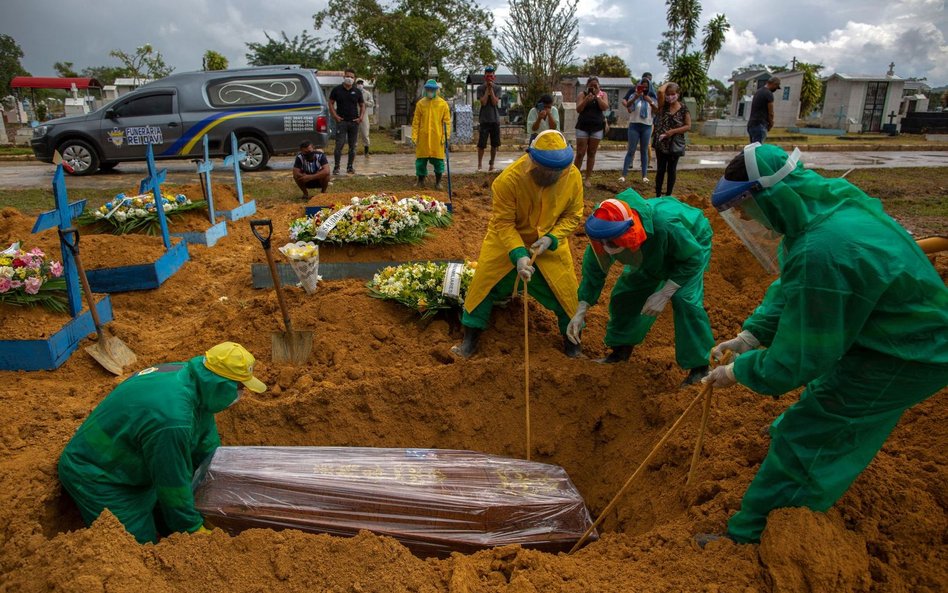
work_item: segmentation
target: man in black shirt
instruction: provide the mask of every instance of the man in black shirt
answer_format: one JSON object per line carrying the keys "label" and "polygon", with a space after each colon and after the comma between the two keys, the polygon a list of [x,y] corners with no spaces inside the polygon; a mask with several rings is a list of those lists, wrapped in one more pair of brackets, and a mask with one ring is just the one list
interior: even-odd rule
{"label": "man in black shirt", "polygon": [[347,166],[347,174],[354,174],[353,166],[356,152],[356,144],[359,127],[365,113],[365,106],[362,91],[355,87],[355,72],[351,69],[345,69],[344,74],[343,84],[336,86],[331,92],[329,98],[329,110],[336,123],[336,141],[334,155],[333,175],[338,175],[343,145],[347,143],[349,148]]}
{"label": "man in black shirt", "polygon": [[495,66],[486,66],[484,75],[485,83],[477,87],[476,96],[480,104],[479,116],[478,160],[478,171],[482,170],[482,160],[489,136],[491,147],[489,166],[489,171],[493,171],[497,149],[500,145],[500,130],[498,106],[500,91],[495,82]]}
{"label": "man in black shirt", "polygon": [[750,143],[764,143],[768,132],[774,126],[774,98],[773,91],[781,89],[781,80],[777,77],[772,77],[764,86],[757,90],[753,97],[747,127]]}
{"label": "man in black shirt", "polygon": [[300,144],[300,152],[296,157],[293,167],[293,178],[302,192],[301,198],[307,201],[310,197],[307,189],[319,187],[323,194],[328,190],[330,178],[329,160],[323,151],[315,148],[312,142],[306,141]]}

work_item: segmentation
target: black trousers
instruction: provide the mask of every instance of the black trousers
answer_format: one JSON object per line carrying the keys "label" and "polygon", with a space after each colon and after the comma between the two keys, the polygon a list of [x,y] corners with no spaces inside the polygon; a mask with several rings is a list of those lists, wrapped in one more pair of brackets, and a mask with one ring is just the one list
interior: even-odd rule
{"label": "black trousers", "polygon": [[338,171],[339,169],[343,146],[347,143],[349,148],[348,152],[347,171],[353,169],[356,152],[356,147],[359,125],[356,121],[341,121],[336,123],[336,141],[334,153],[334,171]]}
{"label": "black trousers", "polygon": [[[657,163],[656,186],[656,197],[667,196],[672,195],[677,175],[677,167],[681,154],[676,154],[664,153],[656,149]],[[666,191],[662,190],[665,178],[667,172],[668,181]]]}

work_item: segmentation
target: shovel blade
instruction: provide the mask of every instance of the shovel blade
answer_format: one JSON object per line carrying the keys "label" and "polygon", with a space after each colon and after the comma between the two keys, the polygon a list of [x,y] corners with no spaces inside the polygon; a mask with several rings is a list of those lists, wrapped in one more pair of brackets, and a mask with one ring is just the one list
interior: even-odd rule
{"label": "shovel blade", "polygon": [[288,363],[299,366],[305,364],[308,360],[312,350],[313,338],[313,333],[310,331],[293,331],[289,332],[272,332],[272,357],[274,362],[279,363]]}
{"label": "shovel blade", "polygon": [[137,361],[137,356],[129,349],[127,345],[118,338],[114,337],[108,337],[103,341],[99,341],[85,348],[85,351],[91,355],[103,368],[116,375],[122,375],[125,371],[125,367],[132,365]]}

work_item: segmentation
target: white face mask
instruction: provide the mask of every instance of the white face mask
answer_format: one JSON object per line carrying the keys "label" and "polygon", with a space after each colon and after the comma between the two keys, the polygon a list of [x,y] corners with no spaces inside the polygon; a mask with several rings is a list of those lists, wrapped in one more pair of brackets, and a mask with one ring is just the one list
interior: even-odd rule
{"label": "white face mask", "polygon": [[364,86],[360,84],[361,85],[357,85],[357,87],[359,90],[363,90],[364,88]]}
{"label": "white face mask", "polygon": [[676,94],[671,94],[673,95],[668,95],[666,98],[667,103],[673,103],[677,101],[678,99],[678,95]]}
{"label": "white face mask", "polygon": [[354,81],[355,80],[351,77],[345,77],[344,79],[344,83],[347,85],[352,85]]}

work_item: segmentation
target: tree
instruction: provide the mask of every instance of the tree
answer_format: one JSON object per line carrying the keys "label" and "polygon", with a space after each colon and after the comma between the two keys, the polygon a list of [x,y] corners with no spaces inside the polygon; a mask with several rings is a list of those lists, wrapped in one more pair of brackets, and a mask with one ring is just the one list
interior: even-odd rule
{"label": "tree", "polygon": [[317,70],[321,68],[326,50],[326,43],[310,35],[305,31],[291,39],[281,30],[279,39],[275,39],[265,32],[267,43],[245,43],[250,51],[245,55],[249,65],[260,66],[284,64],[297,64],[304,68]]}
{"label": "tree", "polygon": [[703,31],[704,35],[702,43],[702,49],[706,63],[709,65],[722,48],[725,40],[726,32],[730,29],[730,25],[724,14],[717,14],[704,26]]}
{"label": "tree", "polygon": [[521,93],[524,105],[533,105],[544,94],[553,92],[558,86],[561,76],[571,62],[579,42],[578,33],[577,0],[568,1],[562,5],[556,0],[509,0],[509,17],[500,34],[501,60],[519,77]]}
{"label": "tree", "polygon": [[152,45],[147,43],[136,48],[134,53],[130,53],[117,49],[110,51],[109,55],[120,60],[131,77],[157,79],[166,77],[172,73],[175,68],[167,66],[160,52],[154,50]]}
{"label": "tree", "polygon": [[132,77],[133,75],[129,70],[124,67],[106,66],[93,66],[82,69],[82,77],[94,78],[103,85],[112,85],[117,78],[123,78]]}
{"label": "tree", "polygon": [[57,73],[60,77],[69,78],[75,78],[80,76],[73,68],[74,62],[64,61],[66,62],[56,62],[53,66]]}
{"label": "tree", "polygon": [[618,56],[610,55],[604,53],[588,57],[584,62],[582,68],[583,73],[592,76],[604,77],[627,78],[631,78],[631,71],[625,62]]}
{"label": "tree", "polygon": [[666,0],[666,20],[669,28],[663,34],[663,40],[658,47],[658,56],[665,65],[671,68],[679,55],[686,53],[697,36],[702,8],[699,0]]}
{"label": "tree", "polygon": [[[696,51],[679,55],[669,73],[669,80],[679,84],[681,96],[689,96],[695,99],[700,114],[707,96],[708,80],[705,61],[702,53]],[[694,115],[697,120],[697,114]]]}
{"label": "tree", "polygon": [[205,53],[202,59],[203,71],[209,71],[226,70],[229,65],[227,58],[218,52],[208,49]]}
{"label": "tree", "polygon": [[819,76],[820,71],[824,68],[822,64],[817,64],[797,62],[796,70],[804,72],[800,93],[800,117],[804,118],[821,105],[823,98],[823,92],[824,88]]}
{"label": "tree", "polygon": [[429,76],[429,69],[438,68],[442,84],[447,88],[463,74],[490,63],[495,59],[490,37],[493,26],[493,13],[483,9],[473,0],[397,0],[393,3],[382,4],[377,0],[354,0],[347,3],[330,3],[329,7],[313,15],[315,28],[319,31],[325,24],[338,33],[331,55],[364,62],[359,71],[374,72],[377,86],[383,91],[402,90],[413,99],[412,110],[421,85]]}
{"label": "tree", "polygon": [[30,73],[23,68],[20,60],[24,55],[22,50],[13,37],[5,34],[0,34],[0,96],[5,96],[12,93],[12,89],[10,86],[12,79],[17,76],[28,76]]}

